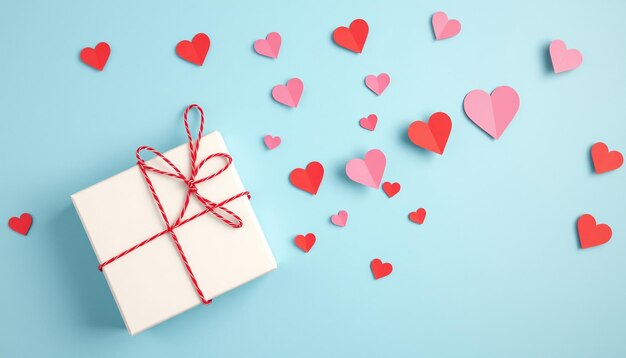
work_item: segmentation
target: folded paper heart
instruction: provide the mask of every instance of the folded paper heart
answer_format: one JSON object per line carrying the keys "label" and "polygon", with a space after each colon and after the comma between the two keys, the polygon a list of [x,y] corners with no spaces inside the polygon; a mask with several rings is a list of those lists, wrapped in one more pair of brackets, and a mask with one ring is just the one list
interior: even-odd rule
{"label": "folded paper heart", "polygon": [[376,258],[371,261],[370,266],[372,272],[375,279],[377,280],[381,278],[385,277],[392,273],[393,269],[393,267],[391,263],[383,263],[380,259]]}
{"label": "folded paper heart", "polygon": [[390,83],[390,79],[389,75],[385,73],[382,73],[377,76],[373,75],[369,75],[365,77],[365,84],[371,91],[380,96],[384,91]]}
{"label": "folded paper heart", "polygon": [[280,34],[276,32],[272,32],[267,35],[265,39],[259,39],[255,41],[253,46],[255,51],[260,55],[275,59],[277,58],[280,50],[281,44],[282,39]]}
{"label": "folded paper heart", "polygon": [[346,226],[348,218],[348,214],[346,210],[341,210],[336,214],[331,216],[331,222],[335,225],[341,227],[342,227]]}
{"label": "folded paper heart", "polygon": [[11,217],[8,222],[9,228],[18,233],[22,235],[26,236],[31,227],[33,221],[32,216],[28,213],[22,213],[19,218],[17,217]]}
{"label": "folded paper heart", "polygon": [[380,186],[385,169],[386,163],[386,158],[383,152],[377,149],[373,149],[366,153],[364,159],[356,158],[349,161],[346,166],[346,175],[352,180],[363,185],[378,189]]}
{"label": "folded paper heart", "polygon": [[316,241],[316,237],[313,233],[309,233],[305,235],[297,235],[294,240],[295,245],[299,248],[306,253],[308,253],[314,245]]}
{"label": "folded paper heart", "polygon": [[595,218],[589,214],[585,214],[578,218],[577,226],[581,248],[584,249],[604,244],[610,240],[612,236],[612,230],[607,224],[596,224]]}
{"label": "folded paper heart", "polygon": [[309,193],[316,196],[324,175],[324,169],[321,163],[314,161],[308,164],[305,169],[299,168],[294,169],[290,174],[289,179],[293,186],[299,189]]}
{"label": "folded paper heart", "polygon": [[555,40],[550,43],[549,50],[550,54],[554,72],[556,74],[563,72],[568,71],[575,69],[581,65],[583,58],[581,52],[576,49],[568,49],[565,43],[561,40]]}
{"label": "folded paper heart", "polygon": [[419,208],[419,209],[409,214],[409,218],[411,221],[420,225],[424,222],[426,215],[426,210],[423,208]]}
{"label": "folded paper heart", "polygon": [[110,46],[105,42],[100,42],[93,48],[87,47],[81,50],[80,55],[81,60],[87,65],[99,71],[103,70],[107,62],[110,55]]}
{"label": "folded paper heart", "polygon": [[408,129],[408,136],[412,143],[429,151],[442,155],[447,144],[452,127],[452,122],[449,116],[443,112],[436,112],[430,116],[428,123],[421,121],[416,121],[411,124]]}
{"label": "folded paper heart", "polygon": [[210,47],[210,40],[209,36],[203,33],[198,33],[193,37],[192,41],[184,40],[179,42],[176,47],[176,52],[178,56],[187,61],[197,65],[202,66]]}
{"label": "folded paper heart", "polygon": [[495,88],[490,95],[486,92],[482,90],[474,90],[468,93],[464,100],[464,110],[468,117],[478,126],[484,131],[497,140],[500,137],[511,122],[519,109],[520,101],[519,96],[515,90],[507,85]]}
{"label": "folded paper heart", "polygon": [[355,53],[361,53],[367,38],[369,30],[369,27],[366,21],[362,19],[356,19],[350,24],[349,28],[341,26],[335,29],[333,33],[333,38],[336,44]]}
{"label": "folded paper heart", "polygon": [[303,82],[298,78],[293,78],[288,81],[286,85],[277,85],[273,87],[272,92],[272,96],[274,100],[280,103],[289,107],[297,107],[301,97],[303,90]]}
{"label": "folded paper heart", "polygon": [[361,118],[359,122],[359,125],[363,128],[372,131],[374,131],[376,127],[378,119],[376,115],[375,114],[371,114],[367,117]]}
{"label": "folded paper heart", "polygon": [[401,187],[400,183],[394,182],[395,183],[388,182],[384,182],[382,186],[382,188],[385,194],[390,198],[394,196],[400,191]]}
{"label": "folded paper heart", "polygon": [[271,150],[277,147],[281,144],[281,138],[278,136],[265,135],[263,139],[264,143],[269,150]]}
{"label": "folded paper heart", "polygon": [[605,143],[599,142],[593,145],[591,149],[591,153],[592,159],[594,165],[595,173],[599,174],[607,172],[618,169],[622,166],[624,160],[622,154],[618,151],[609,151],[608,147]]}
{"label": "folded paper heart", "polygon": [[449,21],[447,14],[445,12],[439,11],[434,14],[432,18],[432,24],[433,30],[436,40],[440,40],[449,38],[453,37],[458,34],[461,30],[461,25],[459,21],[454,19]]}

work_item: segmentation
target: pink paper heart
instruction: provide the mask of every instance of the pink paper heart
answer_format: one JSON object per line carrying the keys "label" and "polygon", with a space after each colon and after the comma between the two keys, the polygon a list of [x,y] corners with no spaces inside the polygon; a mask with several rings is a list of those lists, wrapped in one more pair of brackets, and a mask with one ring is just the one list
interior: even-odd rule
{"label": "pink paper heart", "polygon": [[346,175],[352,180],[363,185],[378,189],[382,180],[386,164],[386,158],[383,152],[377,149],[369,150],[365,155],[364,160],[359,158],[351,159],[346,166]]}
{"label": "pink paper heart", "polygon": [[289,107],[297,107],[301,97],[303,90],[303,82],[298,78],[293,78],[288,81],[286,85],[276,85],[272,90],[272,96],[276,101]]}
{"label": "pink paper heart", "polygon": [[254,42],[254,50],[260,55],[276,59],[278,56],[281,45],[281,37],[279,33],[275,32],[272,32],[267,35],[265,39],[259,39]]}
{"label": "pink paper heart", "polygon": [[275,148],[281,144],[281,138],[278,136],[265,135],[263,139],[266,146],[269,150],[271,150]]}
{"label": "pink paper heart", "polygon": [[506,86],[502,86],[494,89],[491,95],[482,90],[474,90],[468,93],[464,100],[464,108],[465,112],[470,119],[483,130],[494,138],[498,139],[513,119],[519,109],[520,101],[519,96],[513,88]]}
{"label": "pink paper heart", "polygon": [[385,73],[382,73],[377,76],[373,75],[369,75],[365,77],[365,83],[368,88],[377,95],[381,95],[390,83],[390,79],[389,75]]}
{"label": "pink paper heart", "polygon": [[345,210],[341,210],[336,214],[331,216],[331,222],[335,225],[340,227],[344,227],[346,225],[348,218],[348,214]]}
{"label": "pink paper heart", "polygon": [[371,114],[367,117],[361,118],[359,122],[359,125],[363,128],[372,131],[374,131],[377,123],[378,118],[375,114]]}
{"label": "pink paper heart", "polygon": [[566,44],[561,40],[555,40],[551,42],[549,49],[554,71],[555,73],[559,73],[572,70],[580,66],[583,60],[582,55],[579,50],[573,49],[567,49]]}
{"label": "pink paper heart", "polygon": [[449,21],[446,12],[439,11],[433,15],[432,20],[432,24],[434,33],[436,40],[440,40],[452,37],[458,34],[461,29],[461,25],[459,21],[454,19]]}

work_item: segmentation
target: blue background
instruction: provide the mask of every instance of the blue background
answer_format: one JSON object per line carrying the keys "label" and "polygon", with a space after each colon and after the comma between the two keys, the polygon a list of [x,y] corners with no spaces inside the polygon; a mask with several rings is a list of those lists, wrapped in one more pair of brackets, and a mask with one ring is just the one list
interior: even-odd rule
{"label": "blue background", "polygon": [[[0,5],[0,204],[2,221],[26,211],[34,214],[34,226],[26,238],[0,226],[0,357],[109,357],[113,356],[266,357],[380,356],[470,357],[626,357],[626,311],[625,168],[602,175],[593,174],[588,150],[597,140],[626,152],[624,107],[626,54],[623,1],[325,1],[308,2],[130,1],[3,1]],[[280,267],[277,271],[216,299],[213,305],[192,310],[133,338],[128,334],[68,195],[134,165],[134,148],[146,144],[165,150],[185,142],[181,114],[189,103],[200,103],[207,112],[209,129],[220,129],[227,142]],[[522,101],[517,116],[499,141],[492,140],[462,113],[462,99],[472,89],[490,90],[502,84],[516,88]],[[389,159],[385,179],[402,183],[402,190],[394,199],[347,180],[344,163],[374,147],[383,150]],[[453,130],[443,157],[418,149],[405,138],[409,123],[443,110],[453,118]],[[612,226],[614,237],[604,246],[580,251],[574,223],[585,212]],[[370,34],[361,56],[335,46],[330,37],[334,28],[362,17],[370,23]],[[313,197],[290,186],[287,173],[314,160],[324,163],[326,174],[318,195]],[[548,43],[559,38],[584,54],[584,64],[573,72],[553,75],[548,55]],[[213,44],[202,68],[177,58],[175,44],[200,32],[209,34]],[[306,86],[298,109],[278,105],[269,97],[272,86],[300,76]],[[430,21],[432,14],[440,9],[462,22],[462,32],[455,38],[434,42]],[[101,74],[79,62],[79,50],[102,41],[111,44],[111,58]],[[271,31],[280,31],[284,41],[277,61],[256,55],[251,44]],[[389,72],[392,84],[379,98],[364,87],[364,76]],[[375,257],[394,263],[394,273],[374,282],[368,264]],[[293,236],[314,231],[319,241],[308,255],[293,246]],[[331,226],[329,216],[344,208],[351,214],[346,228]],[[371,113],[380,116],[374,133],[359,128],[358,119]],[[284,144],[268,152],[261,142],[265,134],[281,135]],[[422,226],[409,222],[407,214],[422,206],[429,212]]]}

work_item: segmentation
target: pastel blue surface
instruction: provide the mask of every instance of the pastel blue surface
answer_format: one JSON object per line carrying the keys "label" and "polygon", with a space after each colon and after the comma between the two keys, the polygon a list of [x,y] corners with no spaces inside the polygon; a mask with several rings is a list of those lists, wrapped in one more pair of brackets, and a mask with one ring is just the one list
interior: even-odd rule
{"label": "pastel blue surface", "polygon": [[[623,105],[626,92],[625,2],[621,1],[341,1],[304,2],[148,1],[71,2],[5,1],[0,4],[0,153],[3,168],[0,180],[0,220],[29,211],[35,222],[26,239],[0,225],[0,357],[154,357],[626,357],[626,288],[623,281],[626,270],[626,168],[602,175],[593,175],[588,149],[598,140],[626,153],[626,124]],[[279,265],[279,270],[216,299],[210,307],[196,308],[135,337],[128,336],[112,296],[68,196],[133,165],[135,147],[148,144],[165,151],[184,142],[181,112],[190,103],[200,103],[207,111],[208,129],[219,129],[226,139]],[[501,85],[513,86],[521,96],[521,110],[499,141],[492,140],[464,115],[461,104],[466,93],[474,89],[490,90]],[[382,149],[389,159],[385,179],[402,183],[402,190],[394,199],[347,180],[344,163],[374,148]],[[405,138],[409,123],[443,110],[453,118],[453,130],[443,157],[420,150]],[[330,38],[333,28],[362,17],[370,23],[370,34],[361,56],[335,46]],[[579,250],[575,222],[585,212],[612,226],[614,237],[605,246]],[[323,163],[327,172],[318,195],[313,197],[290,186],[288,172],[313,160]],[[557,38],[582,51],[585,62],[576,71],[553,75],[547,45]],[[175,44],[205,31],[213,42],[203,67],[187,63],[174,55]],[[299,107],[291,110],[271,100],[270,88],[298,76],[306,85]],[[462,32],[453,39],[434,41],[429,18],[440,9],[462,22]],[[79,50],[104,40],[113,50],[104,72],[98,72],[79,62]],[[275,30],[281,33],[284,42],[277,61],[255,55],[253,41]],[[362,83],[365,75],[389,72],[392,82],[381,97],[374,96]],[[394,263],[393,275],[374,282],[368,264],[375,257]],[[308,255],[292,245],[295,235],[314,231],[319,241]],[[329,216],[344,208],[351,214],[346,228],[332,227]],[[380,116],[374,133],[359,128],[358,119],[371,113]],[[261,144],[264,134],[281,135],[284,143],[271,153]],[[406,214],[420,207],[429,210],[422,226],[411,223]]]}

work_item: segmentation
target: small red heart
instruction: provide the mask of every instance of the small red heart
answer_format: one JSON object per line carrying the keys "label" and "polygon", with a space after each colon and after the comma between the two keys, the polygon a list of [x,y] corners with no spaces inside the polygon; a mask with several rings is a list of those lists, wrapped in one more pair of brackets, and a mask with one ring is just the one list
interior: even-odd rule
{"label": "small red heart", "polygon": [[361,53],[367,38],[369,30],[369,27],[366,21],[362,19],[356,19],[351,23],[349,28],[342,26],[335,29],[333,33],[333,40],[340,46],[356,53]]}
{"label": "small red heart", "polygon": [[424,208],[420,208],[414,212],[409,213],[409,219],[413,222],[421,225],[424,221],[426,216],[426,211]]}
{"label": "small red heart", "polygon": [[393,269],[393,267],[391,263],[383,263],[380,259],[376,258],[371,261],[370,267],[375,279],[377,280],[386,276],[387,276],[392,273]]}
{"label": "small red heart", "polygon": [[93,48],[87,47],[81,50],[80,55],[81,60],[87,65],[99,71],[103,70],[107,62],[110,55],[110,46],[105,42],[100,42]]}
{"label": "small red heart", "polygon": [[415,121],[409,126],[408,133],[409,138],[414,144],[423,148],[441,155],[444,151],[446,145],[452,128],[452,122],[450,117],[444,112],[437,112],[430,116],[428,123],[421,121]]}
{"label": "small red heart", "polygon": [[306,165],[306,169],[298,168],[294,169],[290,174],[289,179],[292,184],[297,188],[307,192],[313,195],[316,195],[323,178],[324,174],[324,169],[321,163],[314,161]]}
{"label": "small red heart", "polygon": [[612,236],[612,229],[606,224],[600,224],[596,225],[596,220],[591,214],[583,214],[578,220],[577,224],[580,244],[582,249],[584,249],[604,244],[609,241]]}
{"label": "small red heart", "polygon": [[210,40],[209,36],[203,33],[198,33],[193,37],[192,41],[184,40],[179,42],[176,47],[176,53],[183,59],[199,66],[202,66],[210,47]]}
{"label": "small red heart", "polygon": [[33,218],[29,213],[24,213],[19,217],[11,217],[8,222],[8,226],[14,231],[22,235],[26,236],[32,224]]}
{"label": "small red heart", "polygon": [[308,253],[314,245],[316,241],[316,237],[313,233],[309,233],[305,235],[300,235],[296,236],[294,241],[297,247],[299,248],[306,253]]}
{"label": "small red heart", "polygon": [[360,119],[359,124],[362,128],[372,131],[374,131],[376,127],[378,119],[376,115],[371,113],[368,117],[364,117]]}
{"label": "small red heart", "polygon": [[591,154],[596,174],[600,174],[620,168],[622,165],[624,160],[622,154],[618,151],[609,151],[608,147],[605,143],[599,142],[593,145],[591,149]]}
{"label": "small red heart", "polygon": [[390,198],[394,196],[400,191],[401,187],[400,183],[394,182],[395,183],[388,182],[384,182],[382,186],[382,188],[386,195]]}

